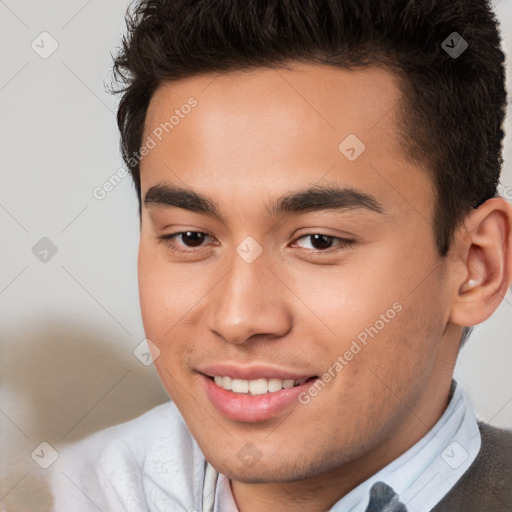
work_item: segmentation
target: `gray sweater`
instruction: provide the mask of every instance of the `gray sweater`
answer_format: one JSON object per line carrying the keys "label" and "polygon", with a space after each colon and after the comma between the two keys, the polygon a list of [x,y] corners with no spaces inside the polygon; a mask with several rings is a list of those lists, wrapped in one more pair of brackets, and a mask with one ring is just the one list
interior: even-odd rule
{"label": "gray sweater", "polygon": [[432,509],[432,512],[512,512],[512,430],[506,430],[497,428],[479,421],[482,442],[480,451],[473,463],[457,483],[438,505]]}

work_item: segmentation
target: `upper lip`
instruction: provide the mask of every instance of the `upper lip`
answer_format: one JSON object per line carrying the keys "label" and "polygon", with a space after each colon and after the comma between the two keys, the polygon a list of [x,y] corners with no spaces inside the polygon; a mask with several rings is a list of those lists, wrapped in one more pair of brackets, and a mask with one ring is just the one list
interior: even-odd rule
{"label": "upper lip", "polygon": [[315,374],[307,373],[299,373],[272,366],[261,365],[242,366],[226,363],[217,364],[206,366],[198,370],[202,374],[212,377],[217,376],[228,376],[235,379],[254,380],[264,378],[268,379],[272,378],[301,380],[307,378],[315,376]]}

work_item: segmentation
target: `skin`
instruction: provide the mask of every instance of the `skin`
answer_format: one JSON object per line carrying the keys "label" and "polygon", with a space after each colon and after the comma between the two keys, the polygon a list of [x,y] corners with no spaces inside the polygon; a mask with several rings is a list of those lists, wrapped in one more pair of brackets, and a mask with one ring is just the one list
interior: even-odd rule
{"label": "skin", "polygon": [[[205,456],[216,469],[232,479],[232,489],[239,511],[290,510],[325,511],[343,496],[412,446],[436,424],[446,406],[463,325],[474,325],[488,318],[503,299],[511,280],[512,209],[503,199],[491,199],[471,213],[459,230],[449,258],[438,256],[432,223],[434,198],[433,182],[427,169],[408,158],[398,136],[400,94],[397,79],[388,71],[375,67],[351,71],[297,62],[287,69],[260,68],[245,72],[202,75],[158,87],[147,113],[143,140],[193,95],[199,104],[141,160],[141,196],[158,183],[186,187],[209,198],[222,215],[222,221],[187,209],[143,203],[138,268],[141,309],[146,335],[160,349],[155,364],[167,392],[178,407]],[[298,403],[269,420],[252,423],[228,420],[211,404],[202,387],[198,368],[227,361],[246,366],[258,363],[310,375],[323,375],[366,327],[372,326],[396,302],[402,309],[307,405]],[[264,205],[284,194],[316,185],[350,186],[375,197],[383,207],[382,214],[364,208],[269,216]],[[355,161],[349,161],[337,148],[348,134],[356,134],[367,148]],[[250,265],[236,253],[237,246],[250,235],[264,250]],[[208,234],[200,246],[190,246],[190,239],[178,236],[164,243],[159,236],[191,230]],[[248,468],[236,455],[248,441],[256,447],[261,458]],[[334,238],[329,252],[315,245],[310,236],[316,233],[355,240],[349,246]]]}

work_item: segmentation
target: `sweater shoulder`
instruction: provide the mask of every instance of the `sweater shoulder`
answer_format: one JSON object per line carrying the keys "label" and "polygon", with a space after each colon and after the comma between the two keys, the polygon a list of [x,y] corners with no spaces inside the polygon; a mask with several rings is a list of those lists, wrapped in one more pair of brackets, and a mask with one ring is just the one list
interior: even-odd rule
{"label": "sweater shoulder", "polygon": [[431,512],[487,512],[491,510],[495,512],[512,512],[512,430],[495,427],[483,422],[478,423],[482,441],[480,451],[472,464],[452,489]]}

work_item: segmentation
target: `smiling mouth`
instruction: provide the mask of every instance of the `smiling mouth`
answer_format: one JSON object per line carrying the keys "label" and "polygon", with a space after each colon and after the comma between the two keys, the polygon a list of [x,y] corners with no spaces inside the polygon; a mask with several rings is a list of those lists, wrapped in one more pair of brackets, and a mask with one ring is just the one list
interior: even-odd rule
{"label": "smiling mouth", "polygon": [[239,394],[252,395],[260,395],[268,393],[272,393],[302,385],[310,381],[317,379],[319,377],[315,376],[298,380],[290,379],[270,378],[268,379],[264,378],[249,380],[232,378],[228,376],[216,376],[207,376],[210,380],[214,381],[216,385],[228,391]]}

